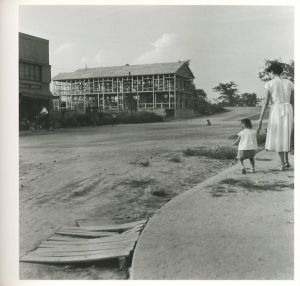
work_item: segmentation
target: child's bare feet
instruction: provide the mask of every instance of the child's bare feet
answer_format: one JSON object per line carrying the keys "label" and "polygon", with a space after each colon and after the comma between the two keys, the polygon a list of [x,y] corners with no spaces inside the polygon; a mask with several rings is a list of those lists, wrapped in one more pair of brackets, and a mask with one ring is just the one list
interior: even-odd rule
{"label": "child's bare feet", "polygon": [[256,171],[255,166],[253,169],[252,167],[252,172],[255,173],[256,173]]}

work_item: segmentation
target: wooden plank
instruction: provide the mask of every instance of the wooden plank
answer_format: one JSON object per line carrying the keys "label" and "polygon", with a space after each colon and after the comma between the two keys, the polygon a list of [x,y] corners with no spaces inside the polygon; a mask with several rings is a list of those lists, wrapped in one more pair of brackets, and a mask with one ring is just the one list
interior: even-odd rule
{"label": "wooden plank", "polygon": [[136,226],[136,225],[145,224],[147,220],[143,220],[127,223],[116,225],[101,225],[98,220],[80,219],[78,220],[76,220],[76,225],[80,226],[81,227],[95,227],[95,229],[104,230],[118,230],[127,229]]}
{"label": "wooden plank", "polygon": [[139,233],[134,233],[136,232],[132,233],[129,233],[124,235],[112,236],[97,238],[87,238],[71,237],[67,237],[66,235],[66,239],[58,239],[56,238],[52,240],[50,237],[47,241],[42,242],[45,243],[93,243],[104,242],[117,241],[139,236]]}
{"label": "wooden plank", "polygon": [[70,243],[69,241],[67,242],[56,242],[56,240],[53,244],[53,241],[46,242],[40,243],[42,244],[38,247],[46,247],[51,246],[49,247],[56,246],[60,246],[58,245],[65,246],[70,246],[78,247],[86,245],[88,246],[89,245],[94,246],[92,245],[109,244],[115,244],[129,242],[136,241],[138,238],[138,236],[134,236],[136,237],[130,237],[116,240],[108,241],[103,241],[97,242],[92,241],[92,242],[87,241],[84,243],[75,241],[75,242]]}
{"label": "wooden plank", "polygon": [[131,253],[129,249],[125,249],[121,251],[114,251],[100,252],[96,254],[81,255],[69,257],[49,257],[37,256],[29,254],[22,257],[20,261],[23,262],[32,262],[51,263],[57,264],[62,263],[67,263],[86,262],[97,261],[106,259],[110,259],[122,257],[127,256]]}
{"label": "wooden plank", "polygon": [[79,231],[83,232],[87,231],[100,232],[100,231],[105,232],[111,232],[117,234],[118,234],[123,231],[129,230],[136,227],[142,227],[145,225],[143,224],[137,224],[137,225],[125,227],[109,226],[106,227],[102,226],[89,226],[71,227],[62,227],[61,230],[66,231]]}
{"label": "wooden plank", "polygon": [[73,239],[75,240],[61,241],[52,240],[46,241],[41,243],[41,246],[62,245],[83,245],[90,244],[105,243],[109,243],[115,241],[120,241],[125,240],[125,241],[129,239],[132,240],[137,240],[139,236],[139,234],[130,234],[132,235],[121,236],[121,235],[117,237],[107,237],[100,239],[85,239],[84,241]]}
{"label": "wooden plank", "polygon": [[[77,227],[64,227],[58,230],[53,236],[48,238],[48,240],[43,242],[36,250],[22,257],[20,261],[27,262],[56,263],[69,263],[95,261],[114,258],[119,258],[121,264],[123,265],[126,258],[134,248],[141,232],[147,220],[135,222],[119,225],[108,225],[104,226],[94,225],[85,225]],[[124,231],[120,234],[115,231]],[[80,225],[79,221],[76,222]]]}
{"label": "wooden plank", "polygon": [[135,241],[130,240],[128,241],[123,241],[111,243],[103,243],[88,245],[75,246],[71,245],[58,245],[54,247],[41,247],[37,248],[37,250],[44,251],[80,251],[88,251],[92,250],[109,249],[129,246],[134,245]]}
{"label": "wooden plank", "polygon": [[111,232],[112,236],[114,234],[119,234],[120,232],[115,230],[111,230],[107,231],[108,230],[103,231],[102,229],[99,229],[91,227],[63,227],[58,231],[71,232],[101,232],[110,234]]}
{"label": "wooden plank", "polygon": [[143,226],[139,226],[135,227],[123,232],[122,234],[126,234],[124,235],[134,233],[141,232],[141,231],[143,228]]}
{"label": "wooden plank", "polygon": [[[48,242],[50,243],[47,242],[43,243],[38,247],[46,248],[62,246],[73,246],[78,247],[86,245],[96,245],[99,243],[94,242],[84,243],[76,242],[70,243],[72,242],[60,242],[56,243]],[[130,241],[136,241],[138,240],[138,236],[130,239],[124,239],[116,241],[114,242],[118,243]],[[103,242],[100,243],[104,244],[108,244],[113,242],[110,241],[107,241]]]}
{"label": "wooden plank", "polygon": [[131,236],[137,235],[138,231],[131,231],[133,232],[128,232],[120,234],[108,236],[102,237],[89,237],[75,236],[61,235],[61,238],[58,238],[56,235],[54,240],[49,238],[48,240],[52,240],[67,241],[75,241],[73,240],[82,241],[86,241],[87,239],[97,241],[94,239],[103,240],[117,239],[119,238]]}
{"label": "wooden plank", "polygon": [[37,250],[31,253],[31,255],[39,256],[54,257],[65,257],[82,255],[86,255],[103,253],[109,251],[113,251],[117,252],[117,251],[121,252],[125,249],[128,249],[130,252],[134,247],[134,245],[128,245],[124,246],[121,246],[117,248],[116,247],[104,249],[87,250],[83,251],[62,251],[52,250],[46,251],[37,249]]}
{"label": "wooden plank", "polygon": [[65,231],[57,231],[56,233],[58,234],[70,236],[79,237],[102,237],[113,236],[114,234],[115,233],[109,232],[79,232],[75,231],[71,232]]}

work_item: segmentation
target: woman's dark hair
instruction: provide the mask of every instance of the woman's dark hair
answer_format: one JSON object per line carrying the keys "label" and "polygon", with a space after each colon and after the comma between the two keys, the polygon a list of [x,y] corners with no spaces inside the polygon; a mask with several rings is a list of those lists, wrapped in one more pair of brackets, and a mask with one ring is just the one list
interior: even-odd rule
{"label": "woman's dark hair", "polygon": [[272,62],[268,68],[265,70],[268,72],[272,72],[277,75],[281,75],[283,71],[283,68],[281,63],[279,62]]}
{"label": "woman's dark hair", "polygon": [[252,124],[250,120],[251,119],[246,118],[241,120],[241,124],[244,124],[246,128],[251,129],[252,129]]}

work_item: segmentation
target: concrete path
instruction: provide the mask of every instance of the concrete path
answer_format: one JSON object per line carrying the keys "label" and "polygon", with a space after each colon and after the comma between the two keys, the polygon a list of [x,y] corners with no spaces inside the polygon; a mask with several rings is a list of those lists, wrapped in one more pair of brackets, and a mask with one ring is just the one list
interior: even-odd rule
{"label": "concrete path", "polygon": [[294,234],[293,207],[293,168],[284,172],[278,170],[279,164],[278,154],[263,151],[257,155],[257,172],[241,175],[239,165],[230,168],[170,201],[149,221],[137,245],[133,258],[131,273],[131,279],[226,279],[293,279],[293,238]]}

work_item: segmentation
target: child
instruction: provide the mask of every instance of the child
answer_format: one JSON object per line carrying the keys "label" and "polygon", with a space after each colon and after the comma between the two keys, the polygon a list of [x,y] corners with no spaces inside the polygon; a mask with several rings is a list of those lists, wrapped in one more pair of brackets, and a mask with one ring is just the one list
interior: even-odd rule
{"label": "child", "polygon": [[240,162],[242,166],[242,174],[246,174],[246,170],[243,162],[245,159],[249,159],[251,164],[253,173],[255,172],[255,162],[254,157],[256,153],[257,145],[257,137],[259,130],[255,131],[256,130],[252,130],[252,125],[250,119],[246,118],[241,120],[241,125],[243,130],[238,133],[238,137],[234,143],[232,144],[235,145],[239,144],[238,147],[238,151],[237,158]]}

